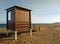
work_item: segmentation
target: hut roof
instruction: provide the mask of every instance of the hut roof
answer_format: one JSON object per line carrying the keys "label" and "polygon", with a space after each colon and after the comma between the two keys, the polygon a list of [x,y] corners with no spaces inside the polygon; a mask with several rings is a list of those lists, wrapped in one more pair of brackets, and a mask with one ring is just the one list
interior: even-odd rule
{"label": "hut roof", "polygon": [[30,9],[19,6],[15,6],[17,5],[13,6],[9,8],[5,9],[7,10],[11,10],[13,8],[24,9],[24,10],[33,11]]}

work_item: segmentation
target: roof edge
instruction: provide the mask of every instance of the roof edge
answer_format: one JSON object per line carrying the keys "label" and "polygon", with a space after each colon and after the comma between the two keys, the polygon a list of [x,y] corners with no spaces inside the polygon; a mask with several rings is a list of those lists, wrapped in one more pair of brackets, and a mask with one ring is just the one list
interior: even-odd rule
{"label": "roof edge", "polygon": [[18,8],[20,8],[31,11],[33,10],[20,6],[15,6],[17,5],[10,7],[4,10],[8,10],[15,7]]}

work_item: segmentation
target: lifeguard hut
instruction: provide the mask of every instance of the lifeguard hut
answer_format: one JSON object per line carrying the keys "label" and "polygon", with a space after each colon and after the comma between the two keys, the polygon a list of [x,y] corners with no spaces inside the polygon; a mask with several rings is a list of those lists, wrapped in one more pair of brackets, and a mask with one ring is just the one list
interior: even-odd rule
{"label": "lifeguard hut", "polygon": [[26,31],[30,31],[31,29],[31,10],[29,9],[17,6],[12,6],[14,7],[11,7],[7,9],[6,8],[7,18],[7,31],[9,29],[14,31],[21,32]]}

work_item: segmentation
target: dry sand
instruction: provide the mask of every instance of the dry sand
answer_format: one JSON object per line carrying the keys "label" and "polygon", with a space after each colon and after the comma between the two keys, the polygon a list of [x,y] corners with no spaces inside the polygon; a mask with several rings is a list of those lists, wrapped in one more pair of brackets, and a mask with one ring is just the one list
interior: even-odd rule
{"label": "dry sand", "polygon": [[[28,33],[22,33],[18,34],[18,40],[16,42],[14,39],[14,34],[11,34],[10,38],[9,36],[7,40],[7,37],[4,38],[3,35],[0,41],[0,44],[60,44],[60,26],[58,25],[54,25],[52,26],[47,26],[43,27],[43,25],[40,29],[40,32],[39,30],[35,32],[34,31],[32,37],[28,35],[30,34]],[[1,29],[6,32],[5,30],[7,29],[1,28],[0,31]],[[1,30],[1,32],[2,32],[2,31]]]}

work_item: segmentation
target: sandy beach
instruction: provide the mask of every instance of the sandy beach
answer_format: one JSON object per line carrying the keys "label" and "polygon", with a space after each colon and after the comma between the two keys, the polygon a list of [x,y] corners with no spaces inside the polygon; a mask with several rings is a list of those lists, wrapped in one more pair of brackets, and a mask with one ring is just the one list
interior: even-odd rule
{"label": "sandy beach", "polygon": [[[11,34],[11,36],[8,37],[3,37],[1,34],[0,36],[2,36],[2,38],[0,38],[1,40],[0,40],[0,44],[60,44],[60,26],[59,25],[56,25],[56,26],[45,26],[45,27],[44,26],[40,27],[40,32],[39,29],[35,32],[32,33],[33,34],[32,37],[31,36],[29,36],[29,32],[28,33],[21,33],[21,34],[18,34],[18,40],[16,41],[14,40],[14,34]],[[0,28],[0,33],[2,33],[2,32],[5,33],[6,32],[6,28]],[[43,27],[44,27],[44,28]]]}

